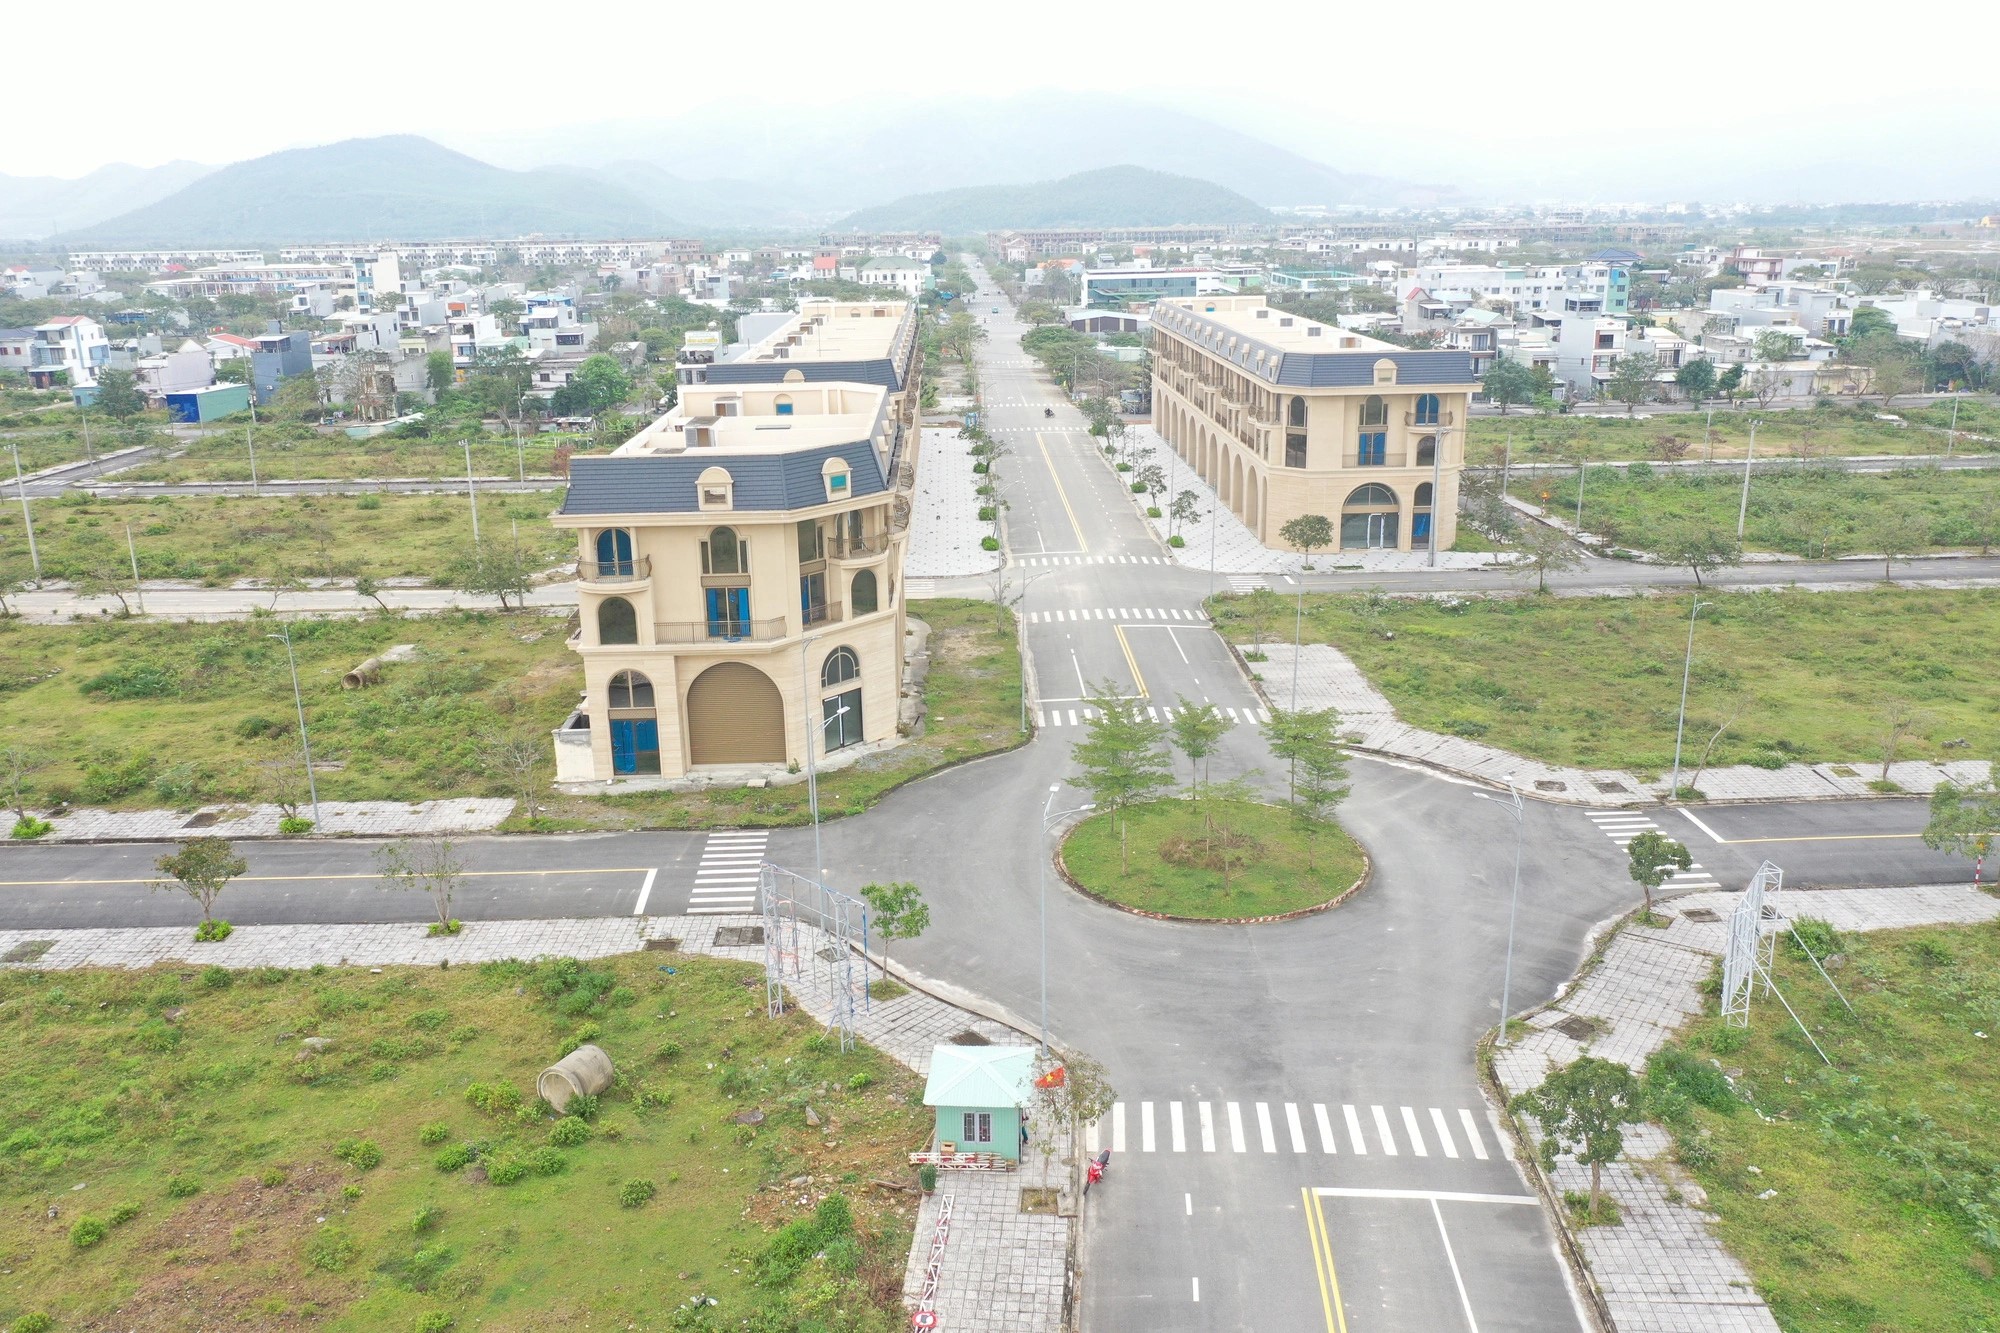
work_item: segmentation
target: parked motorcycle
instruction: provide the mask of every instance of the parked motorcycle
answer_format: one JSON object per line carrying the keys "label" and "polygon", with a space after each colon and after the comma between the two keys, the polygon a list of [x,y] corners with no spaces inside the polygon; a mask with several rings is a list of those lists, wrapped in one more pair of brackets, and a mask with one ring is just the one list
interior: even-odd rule
{"label": "parked motorcycle", "polygon": [[1107,1149],[1100,1152],[1088,1162],[1086,1182],[1083,1193],[1087,1194],[1091,1185],[1102,1180],[1108,1169],[1110,1151]]}

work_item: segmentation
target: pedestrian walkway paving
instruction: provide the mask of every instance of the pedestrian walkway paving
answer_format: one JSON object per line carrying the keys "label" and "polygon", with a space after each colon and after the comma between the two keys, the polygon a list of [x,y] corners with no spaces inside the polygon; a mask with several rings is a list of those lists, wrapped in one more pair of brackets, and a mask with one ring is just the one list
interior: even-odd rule
{"label": "pedestrian walkway paving", "polygon": [[[206,805],[193,810],[110,811],[82,807],[51,818],[53,829],[42,842],[161,841],[204,835],[233,839],[282,837],[278,825],[285,812],[275,805]],[[315,834],[391,837],[491,831],[514,813],[513,799],[470,797],[419,802],[321,802]],[[300,813],[310,816],[313,808],[305,806]]]}
{"label": "pedestrian walkway paving", "polygon": [[[1597,829],[1622,848],[1626,848],[1634,838],[1645,831],[1664,832],[1660,825],[1644,813],[1635,811],[1592,811],[1586,813]],[[1691,862],[1687,870],[1677,870],[1663,885],[1664,889],[1678,893],[1706,889],[1720,889],[1720,883],[1697,862]]]}
{"label": "pedestrian walkway paving", "polygon": [[1492,1155],[1511,1157],[1510,1145],[1499,1135],[1491,1151],[1478,1123],[1484,1109],[1314,1102],[1167,1100],[1114,1103],[1107,1115],[1086,1128],[1085,1153],[1214,1154],[1276,1153],[1365,1156],[1489,1160]]}
{"label": "pedestrian walkway paving", "polygon": [[[1626,1131],[1624,1159],[1603,1167],[1604,1189],[1620,1206],[1622,1225],[1574,1232],[1594,1283],[1619,1330],[1751,1330],[1774,1333],[1778,1327],[1742,1265],[1714,1235],[1702,1190],[1673,1162],[1667,1133],[1647,1124]],[[1587,1053],[1640,1070],[1689,1019],[1713,1009],[1703,990],[1726,943],[1727,921],[1739,895],[1716,891],[1674,899],[1667,929],[1628,925],[1611,939],[1594,967],[1573,981],[1556,1001],[1516,1024],[1514,1044],[1494,1051],[1494,1073],[1508,1099],[1539,1084],[1548,1073]],[[2000,900],[1969,886],[1928,886],[1772,893],[1766,900],[1777,912],[1763,923],[1766,932],[1781,929],[1788,917],[1811,915],[1845,932],[2000,919]],[[1555,1193],[1589,1188],[1590,1169],[1563,1158],[1549,1178]],[[1753,1002],[1752,1022],[1786,1022],[1783,1011],[1770,1001]]]}
{"label": "pedestrian walkway paving", "polygon": [[1201,611],[1172,608],[1110,608],[1072,609],[1031,612],[1026,614],[1027,623],[1034,624],[1083,621],[1162,622],[1209,625],[1208,617]]}
{"label": "pedestrian walkway paving", "polygon": [[[1098,716],[1098,710],[1086,706],[1066,709],[1057,707],[1035,708],[1034,713],[1038,727],[1083,726]],[[1215,706],[1215,711],[1230,725],[1264,725],[1270,721],[1270,712],[1261,709]],[[1171,706],[1150,706],[1143,709],[1150,721],[1171,721],[1179,710]]]}
{"label": "pedestrian walkway paving", "polygon": [[708,833],[697,869],[688,910],[690,914],[739,914],[755,910],[762,865],[769,837],[768,831],[747,830]]}
{"label": "pedestrian walkway paving", "polygon": [[[1291,643],[1237,644],[1239,652],[1264,654],[1256,666],[1258,688],[1265,699],[1291,699],[1296,663],[1298,707],[1305,709],[1336,708],[1343,735],[1355,749],[1421,764],[1500,785],[1511,782],[1523,793],[1551,801],[1600,806],[1649,804],[1669,797],[1670,776],[1647,779],[1625,770],[1588,770],[1542,763],[1487,744],[1410,727],[1398,719],[1390,703],[1349,658],[1331,645],[1304,645],[1296,657]],[[1706,770],[1700,777],[1700,789],[1709,801],[1804,799],[1871,796],[1878,768],[1831,764],[1793,764],[1774,771],[1747,765]],[[1985,780],[1988,761],[1969,759],[1946,763],[1902,762],[1891,765],[1887,776],[1905,792],[1925,795],[1947,780],[1961,785]]]}
{"label": "pedestrian walkway paving", "polygon": [[[0,931],[0,954],[35,953],[32,962],[0,964],[0,969],[63,970],[82,967],[142,968],[165,963],[216,965],[233,969],[460,965],[551,957],[597,958],[636,951],[670,938],[677,950],[763,965],[760,916],[703,916],[470,922],[458,936],[431,937],[420,924],[238,926],[225,941],[196,944],[191,927]],[[935,1308],[946,1329],[1005,1329],[1033,1333],[1059,1333],[1063,1323],[1074,1196],[1065,1186],[1075,1162],[1060,1134],[1048,1139],[1052,1151],[1026,1153],[1021,1171],[1001,1174],[943,1172],[938,1193],[923,1201],[905,1284],[906,1300],[918,1290],[939,1206],[946,1197],[954,1204]],[[967,1036],[987,1044],[1029,1044],[1023,1032],[913,988],[889,1001],[871,1001],[855,1019],[857,1037],[923,1075],[935,1046]],[[825,1024],[831,1020],[831,1002],[822,987],[787,987],[791,1003]],[[1020,1191],[1037,1185],[1057,1189],[1065,1204],[1058,1215],[1023,1213]]]}
{"label": "pedestrian walkway paving", "polygon": [[946,577],[986,572],[999,566],[1001,554],[982,549],[982,539],[993,534],[993,524],[978,517],[982,501],[976,490],[980,476],[973,471],[972,440],[951,429],[929,428],[920,430],[921,454],[911,506],[911,535],[904,566],[905,577]]}

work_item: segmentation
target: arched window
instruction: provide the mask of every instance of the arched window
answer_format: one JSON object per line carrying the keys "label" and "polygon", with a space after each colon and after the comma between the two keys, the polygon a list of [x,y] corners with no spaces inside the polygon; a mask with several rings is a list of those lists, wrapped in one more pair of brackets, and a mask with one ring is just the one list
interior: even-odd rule
{"label": "arched window", "polygon": [[636,614],[631,602],[621,597],[605,598],[597,607],[598,641],[601,645],[629,645],[638,643]]}
{"label": "arched window", "polygon": [[859,673],[858,657],[852,649],[844,646],[836,649],[826,657],[822,667],[822,688],[828,688],[857,678]]}
{"label": "arched window", "polygon": [[1289,400],[1287,423],[1291,427],[1302,428],[1306,427],[1306,403],[1303,397],[1295,396]]}
{"label": "arched window", "polygon": [[1413,504],[1419,508],[1427,508],[1431,506],[1433,501],[1433,487],[1431,483],[1425,482],[1416,487]]}
{"label": "arched window", "polygon": [[1342,507],[1340,543],[1342,549],[1370,549],[1395,548],[1398,544],[1399,503],[1391,488],[1378,483],[1357,487],[1347,498]]}
{"label": "arched window", "polygon": [[702,565],[704,574],[749,574],[747,546],[730,526],[713,528],[707,539],[702,542]]}
{"label": "arched window", "polygon": [[1440,418],[1440,400],[1437,394],[1419,394],[1416,400],[1415,423],[1420,426],[1437,426]]}
{"label": "arched window", "polygon": [[1436,456],[1437,439],[1435,435],[1426,435],[1419,438],[1417,449],[1417,464],[1422,465],[1430,465],[1435,462]]}
{"label": "arched window", "polygon": [[1364,427],[1387,425],[1387,409],[1385,401],[1380,395],[1370,395],[1364,402],[1361,414],[1361,424]]}
{"label": "arched window", "polygon": [[879,609],[878,602],[877,579],[873,570],[863,569],[855,574],[850,587],[850,611],[856,615],[872,613]]}
{"label": "arched window", "polygon": [[622,671],[612,677],[608,687],[608,732],[611,743],[614,774],[658,774],[661,770],[657,717],[652,682],[640,672]]}
{"label": "arched window", "polygon": [[596,541],[596,551],[597,573],[601,576],[613,576],[632,577],[634,570],[632,534],[624,529],[607,529],[599,532]]}
{"label": "arched window", "polygon": [[794,406],[792,398],[785,394],[779,394],[775,400],[775,414],[781,416],[791,416],[794,412]]}
{"label": "arched window", "polygon": [[655,707],[654,690],[649,678],[641,673],[627,670],[619,672],[612,677],[609,686],[609,706],[613,709],[651,709]]}
{"label": "arched window", "polygon": [[1412,523],[1412,547],[1420,545],[1426,550],[1430,547],[1433,531],[1433,488],[1430,482],[1420,483],[1414,493]]}

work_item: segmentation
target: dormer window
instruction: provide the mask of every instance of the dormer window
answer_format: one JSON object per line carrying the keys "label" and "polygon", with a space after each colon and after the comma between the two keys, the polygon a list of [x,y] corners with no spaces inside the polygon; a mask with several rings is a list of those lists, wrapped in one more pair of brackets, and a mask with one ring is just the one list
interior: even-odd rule
{"label": "dormer window", "polygon": [[697,482],[698,504],[702,510],[727,510],[733,507],[733,479],[726,469],[719,467],[711,467],[704,470]]}
{"label": "dormer window", "polygon": [[847,499],[852,494],[850,469],[844,459],[832,458],[827,460],[823,467],[823,478],[828,502],[832,502]]}

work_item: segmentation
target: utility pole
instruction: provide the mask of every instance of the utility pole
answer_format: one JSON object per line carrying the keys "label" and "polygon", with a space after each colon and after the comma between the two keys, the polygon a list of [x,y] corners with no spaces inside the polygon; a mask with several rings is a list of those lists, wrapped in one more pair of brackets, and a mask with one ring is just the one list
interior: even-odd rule
{"label": "utility pole", "polygon": [[1442,510],[1441,495],[1441,468],[1442,454],[1452,427],[1446,427],[1439,431],[1433,449],[1433,467],[1432,498],[1428,538],[1428,566],[1434,570],[1437,566],[1439,535],[1439,517]]}
{"label": "utility pole", "polygon": [[1507,780],[1516,827],[1516,841],[1505,966],[1503,974],[1503,989],[1499,1045],[1507,1046],[1511,984],[1511,966],[1519,892],[1521,855],[1524,835],[1524,804],[1511,774]]}
{"label": "utility pole", "polygon": [[25,492],[18,442],[10,442],[14,458],[18,495],[22,510],[35,581],[38,585],[43,578],[32,522],[30,504]]}
{"label": "utility pole", "polygon": [[323,828],[316,790],[316,780],[313,772],[309,740],[293,646],[287,625],[280,634],[268,634],[264,637],[282,640],[285,644],[295,695],[295,704],[301,732],[302,751],[313,811],[315,827]]}
{"label": "utility pole", "polygon": [[1511,426],[1506,435],[1505,451],[1503,455],[1503,500],[1508,499],[1511,463]]}
{"label": "utility pole", "polygon": [[256,423],[254,387],[250,399],[250,408],[251,420],[246,432],[253,496],[259,495],[259,483],[254,450],[254,431]]}
{"label": "utility pole", "polygon": [[1691,672],[1692,648],[1696,618],[1699,610],[1711,604],[1700,601],[1698,596],[1691,609],[1686,652],[1684,659],[1684,672],[1677,724],[1674,766],[1668,799],[1675,799],[1680,789],[1681,760],[1686,708]]}
{"label": "utility pole", "polygon": [[473,474],[473,467],[470,449],[470,441],[466,439],[463,443],[465,451],[468,492],[468,499],[471,511],[472,531],[474,539],[476,557],[480,550],[480,534]]}
{"label": "utility pole", "polygon": [[143,590],[136,557],[136,549],[130,525],[125,523],[124,527],[128,543],[128,554],[135,586],[135,598],[139,613],[144,615]]}
{"label": "utility pole", "polygon": [[1750,435],[1746,454],[1738,520],[1737,537],[1739,544],[1743,539],[1747,518],[1747,503],[1750,489],[1752,461],[1754,457],[1754,447],[1757,428],[1760,423],[1756,418],[1750,422]]}
{"label": "utility pole", "polygon": [[1712,402],[1707,406],[1704,443],[1705,462],[1713,463],[1712,433],[1712,426],[1714,409]]}

